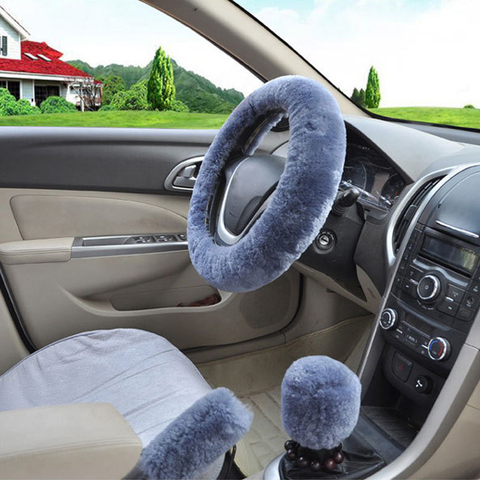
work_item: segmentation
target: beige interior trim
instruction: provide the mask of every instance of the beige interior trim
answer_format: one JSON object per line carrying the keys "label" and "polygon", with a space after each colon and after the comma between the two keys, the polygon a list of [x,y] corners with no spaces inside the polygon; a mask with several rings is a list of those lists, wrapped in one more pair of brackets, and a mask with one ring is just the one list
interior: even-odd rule
{"label": "beige interior trim", "polygon": [[74,238],[57,238],[55,239],[49,239],[13,242],[0,244],[0,263],[7,265],[68,262],[70,259]]}
{"label": "beige interior trim", "polygon": [[12,367],[22,359],[28,355],[28,352],[20,338],[14,324],[9,311],[2,295],[0,295],[0,375]]}
{"label": "beige interior trim", "polygon": [[60,192],[44,194],[43,192],[13,195],[9,203],[22,238],[27,240],[44,238],[126,234],[163,233],[182,233],[186,231],[186,218],[188,214],[189,198],[159,196],[153,200],[150,195],[139,197],[133,194],[108,194],[94,193],[85,194]]}
{"label": "beige interior trim", "polygon": [[298,307],[299,274],[292,270],[271,284],[257,291],[244,294],[232,294],[221,292],[221,302],[213,306],[186,308],[178,307],[179,303],[187,303],[200,300],[215,291],[198,274],[192,265],[187,251],[177,251],[92,258],[72,259],[68,262],[15,265],[4,265],[3,267],[26,329],[35,345],[40,348],[54,341],[81,332],[100,329],[123,328],[138,328],[161,335],[181,349],[221,345],[242,342],[277,332],[290,323]]}
{"label": "beige interior trim", "polygon": [[333,95],[339,104],[342,112],[360,116],[369,116],[343,95],[324,77],[289,47],[255,20],[235,6],[232,2],[225,0],[141,0],[162,11],[190,27],[229,53],[235,58],[238,58],[253,71],[268,80],[284,75],[295,74],[313,78],[325,86]]}
{"label": "beige interior trim", "polygon": [[352,294],[330,277],[321,272],[299,262],[295,262],[293,266],[294,268],[307,277],[311,278],[325,287],[337,293],[343,297],[360,306],[371,313],[377,313],[381,302],[382,296],[378,291],[370,278],[364,270],[357,266],[357,276],[363,292],[366,298],[365,301]]}
{"label": "beige interior trim", "polygon": [[74,405],[46,407],[0,412],[0,479],[14,480],[19,479],[121,479],[130,472],[140,458],[142,443],[129,424],[114,407],[108,404],[72,404]]}
{"label": "beige interior trim", "polygon": [[0,189],[0,243],[4,243],[25,240],[90,236],[154,233],[162,233],[162,229],[178,229],[178,234],[186,229],[190,198],[182,196],[126,193],[120,192],[74,191],[39,189]]}

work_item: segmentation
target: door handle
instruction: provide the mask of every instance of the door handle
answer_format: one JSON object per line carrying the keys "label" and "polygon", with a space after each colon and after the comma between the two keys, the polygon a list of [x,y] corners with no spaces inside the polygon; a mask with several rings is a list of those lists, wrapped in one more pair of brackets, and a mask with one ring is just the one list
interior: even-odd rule
{"label": "door handle", "polygon": [[203,155],[202,157],[197,157],[186,160],[177,165],[168,176],[165,182],[165,189],[172,191],[187,191],[192,192],[194,188],[200,167],[204,159]]}

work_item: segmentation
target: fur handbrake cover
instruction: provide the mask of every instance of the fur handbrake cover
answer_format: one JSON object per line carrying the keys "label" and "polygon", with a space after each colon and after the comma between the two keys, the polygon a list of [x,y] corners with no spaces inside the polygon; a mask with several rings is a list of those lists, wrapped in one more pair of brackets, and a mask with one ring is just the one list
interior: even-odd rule
{"label": "fur handbrake cover", "polygon": [[191,479],[197,476],[216,460],[223,455],[245,435],[252,424],[253,415],[227,388],[218,388],[199,400],[171,423],[143,450],[139,466],[146,478],[151,480],[174,479]]}

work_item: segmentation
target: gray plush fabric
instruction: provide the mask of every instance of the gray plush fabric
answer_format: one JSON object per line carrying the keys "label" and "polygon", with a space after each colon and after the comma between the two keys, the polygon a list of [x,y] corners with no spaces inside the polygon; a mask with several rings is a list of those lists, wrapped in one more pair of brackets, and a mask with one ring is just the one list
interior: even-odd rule
{"label": "gray plush fabric", "polygon": [[361,385],[359,379],[349,368],[337,361],[325,356],[313,356],[303,358],[293,363],[286,373],[282,385],[282,419],[284,427],[289,436],[302,446],[317,450],[335,448],[344,440],[349,437],[357,423],[360,409],[361,397]]}
{"label": "gray plush fabric", "polygon": [[[0,411],[14,410],[39,406],[97,402],[110,403],[125,417],[142,441],[144,448],[176,418],[212,390],[189,359],[165,339],[154,334],[132,329],[107,330],[82,334],[59,341],[31,355],[0,377]],[[218,476],[223,462],[223,455],[198,477],[214,479]]]}
{"label": "gray plush fabric", "polygon": [[192,479],[198,471],[202,471],[216,459],[224,454],[246,434],[252,423],[253,415],[230,391],[224,388],[220,388],[208,394],[197,402],[169,425],[162,433],[157,436],[143,452],[139,466],[148,479]]}
{"label": "gray plush fabric", "polygon": [[[270,283],[284,273],[312,243],[328,216],[337,192],[343,169],[346,150],[346,130],[338,105],[330,93],[322,86],[313,80],[297,76],[286,76],[269,82],[246,98],[234,111],[218,134],[207,153],[199,174],[191,201],[188,228],[190,254],[193,264],[201,276],[212,285],[222,290],[234,292],[252,291]],[[288,113],[290,125],[290,139],[288,156],[285,170],[267,209],[247,234],[237,244],[228,247],[216,245],[206,223],[208,207],[225,165],[235,148],[242,133],[258,124],[259,116],[270,114],[271,120],[267,127],[274,125],[282,116],[279,112]],[[269,128],[264,128],[248,153],[252,154]]]}

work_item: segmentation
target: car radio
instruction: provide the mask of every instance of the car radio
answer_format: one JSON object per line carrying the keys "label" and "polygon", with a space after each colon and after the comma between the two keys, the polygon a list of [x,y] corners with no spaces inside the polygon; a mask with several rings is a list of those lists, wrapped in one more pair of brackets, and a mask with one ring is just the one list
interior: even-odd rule
{"label": "car radio", "polygon": [[480,247],[418,223],[413,232],[405,249],[394,280],[392,288],[379,322],[389,343],[430,370],[444,376],[448,374],[463,344],[480,305]]}

